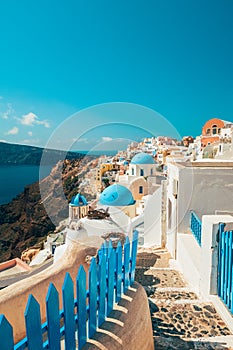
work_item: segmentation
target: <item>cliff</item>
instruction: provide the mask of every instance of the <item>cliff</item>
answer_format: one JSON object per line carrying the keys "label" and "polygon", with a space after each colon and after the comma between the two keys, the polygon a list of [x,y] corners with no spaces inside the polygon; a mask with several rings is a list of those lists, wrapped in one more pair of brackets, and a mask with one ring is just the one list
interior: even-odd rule
{"label": "cliff", "polygon": [[83,156],[79,153],[73,152],[64,152],[66,151],[47,149],[45,150],[42,148],[31,146],[15,144],[0,142],[0,165],[40,165],[41,159],[43,152],[46,152],[46,164],[53,164],[55,159],[70,159],[79,158]]}
{"label": "cliff", "polygon": [[[29,247],[39,244],[46,239],[49,232],[54,230],[55,226],[48,216],[41,199],[40,190],[40,186],[44,186],[46,193],[46,203],[51,209],[52,214],[56,219],[56,225],[62,220],[68,217],[68,204],[72,196],[79,191],[79,187],[87,168],[90,168],[93,157],[87,156],[81,159],[79,155],[79,159],[66,160],[62,163],[58,162],[56,166],[52,169],[51,173],[46,179],[42,180],[43,184],[35,183],[24,188],[24,191],[8,204],[0,206],[0,262],[2,262],[16,257],[20,257],[23,250]],[[63,188],[59,185],[58,178],[60,176],[61,166],[62,168],[62,178]],[[62,190],[68,200],[64,203],[61,199],[60,194]]]}

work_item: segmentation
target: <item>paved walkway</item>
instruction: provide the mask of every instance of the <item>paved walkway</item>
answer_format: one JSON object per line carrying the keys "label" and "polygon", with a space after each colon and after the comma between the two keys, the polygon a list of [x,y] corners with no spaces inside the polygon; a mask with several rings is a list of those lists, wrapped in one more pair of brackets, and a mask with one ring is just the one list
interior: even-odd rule
{"label": "paved walkway", "polygon": [[155,350],[170,350],[177,349],[181,350],[202,349],[214,349],[219,350],[224,349],[233,350],[233,336],[225,323],[215,309],[212,303],[201,300],[198,297],[187,285],[179,271],[170,267],[169,261],[170,259],[169,253],[164,249],[139,249],[137,261],[136,280],[143,285],[147,293],[150,308],[155,346]]}

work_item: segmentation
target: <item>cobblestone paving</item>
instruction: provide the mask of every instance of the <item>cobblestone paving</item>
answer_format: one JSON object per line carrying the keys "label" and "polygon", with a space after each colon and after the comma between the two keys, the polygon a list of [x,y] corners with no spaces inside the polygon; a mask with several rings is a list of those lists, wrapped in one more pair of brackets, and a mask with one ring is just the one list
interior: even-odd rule
{"label": "cobblestone paving", "polygon": [[174,270],[159,269],[138,268],[136,271],[136,278],[139,283],[146,286],[149,283],[150,286],[163,287],[185,287],[185,283],[178,272]]}
{"label": "cobblestone paving", "polygon": [[[153,261],[153,267],[149,268],[145,252],[143,258],[146,267],[142,267],[142,263],[137,267],[136,274],[136,280],[143,285],[147,293],[150,308],[155,346],[155,350],[170,350],[177,349],[181,350],[202,349],[214,349],[218,350],[225,349],[232,350],[223,339],[232,334],[211,303],[199,300],[196,294],[188,289],[186,284],[181,275],[178,271],[168,268],[168,259],[165,265],[159,259],[159,266],[154,258],[156,254],[154,252],[151,260],[147,252],[147,257],[150,262]],[[221,337],[220,340],[215,337]]]}

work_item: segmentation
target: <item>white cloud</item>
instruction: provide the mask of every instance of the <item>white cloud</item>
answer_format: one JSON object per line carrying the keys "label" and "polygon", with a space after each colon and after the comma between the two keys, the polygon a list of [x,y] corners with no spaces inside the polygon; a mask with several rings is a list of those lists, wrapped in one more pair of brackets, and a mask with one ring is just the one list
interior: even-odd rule
{"label": "white cloud", "polygon": [[50,128],[50,125],[48,121],[44,120],[45,121],[37,121],[36,124],[40,125],[44,125],[44,127],[49,128]]}
{"label": "white cloud", "polygon": [[33,134],[30,130],[28,133],[29,136],[32,136]]}
{"label": "white cloud", "polygon": [[110,137],[106,137],[108,136],[104,137],[101,138],[102,142],[108,142],[114,140]]}
{"label": "white cloud", "polygon": [[7,105],[7,109],[6,111],[2,113],[1,117],[4,119],[8,119],[11,114],[15,112],[11,104],[12,103],[8,103]]}
{"label": "white cloud", "polygon": [[44,127],[49,128],[50,126],[49,122],[47,120],[43,120],[41,121],[37,115],[32,112],[29,112],[29,113],[22,116],[22,118],[19,118],[20,123],[27,126],[42,125],[44,125]]}
{"label": "white cloud", "polygon": [[79,143],[86,143],[87,144],[88,143],[88,139],[86,138],[81,138],[74,140]]}
{"label": "white cloud", "polygon": [[20,120],[21,124],[29,126],[33,126],[31,125],[35,124],[37,118],[39,118],[33,113],[31,112],[25,115],[23,115],[23,116]]}
{"label": "white cloud", "polygon": [[6,134],[7,135],[14,135],[18,134],[19,130],[17,127],[13,127],[13,128],[9,130]]}

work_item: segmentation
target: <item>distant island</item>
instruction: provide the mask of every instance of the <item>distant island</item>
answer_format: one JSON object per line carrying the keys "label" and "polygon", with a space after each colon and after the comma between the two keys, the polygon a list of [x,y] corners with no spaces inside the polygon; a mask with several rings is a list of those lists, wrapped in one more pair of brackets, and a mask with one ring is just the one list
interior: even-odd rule
{"label": "distant island", "polygon": [[44,165],[55,164],[58,160],[63,159],[75,159],[82,158],[84,155],[78,152],[68,151],[68,152],[60,150],[46,149],[38,147],[17,144],[13,144],[4,142],[0,142],[0,166],[3,165],[40,165],[41,160],[43,152],[46,152],[46,158],[44,161]]}

